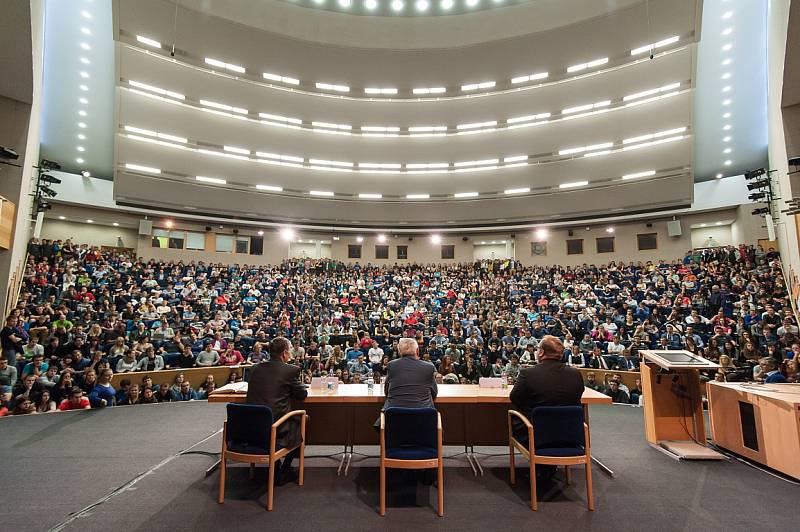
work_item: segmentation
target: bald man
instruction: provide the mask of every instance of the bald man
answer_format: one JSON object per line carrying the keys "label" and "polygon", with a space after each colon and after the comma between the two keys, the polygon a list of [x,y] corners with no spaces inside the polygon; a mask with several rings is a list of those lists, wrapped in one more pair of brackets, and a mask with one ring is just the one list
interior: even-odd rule
{"label": "bald man", "polygon": [[[564,349],[561,340],[549,334],[543,338],[538,347],[537,354],[538,365],[521,370],[517,381],[510,394],[510,399],[516,409],[529,418],[533,408],[541,406],[558,406],[581,405],[581,399],[584,389],[584,384],[580,371],[561,362]],[[514,431],[515,437],[519,434],[520,441],[527,440],[527,432],[524,426],[515,419]]]}

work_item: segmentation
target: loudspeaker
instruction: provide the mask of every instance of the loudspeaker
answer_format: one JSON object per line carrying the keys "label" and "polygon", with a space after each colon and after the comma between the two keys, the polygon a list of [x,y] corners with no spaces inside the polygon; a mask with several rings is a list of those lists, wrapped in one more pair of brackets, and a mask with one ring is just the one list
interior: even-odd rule
{"label": "loudspeaker", "polygon": [[510,233],[510,237],[511,239],[515,239],[515,235],[516,236],[513,232],[511,235]]}
{"label": "loudspeaker", "polygon": [[667,232],[668,236],[681,236],[682,234],[681,224],[679,220],[675,220],[667,222]]}
{"label": "loudspeaker", "polygon": [[239,233],[239,229],[237,228],[236,228],[232,230],[233,234],[237,234]]}
{"label": "loudspeaker", "polygon": [[464,236],[463,238],[462,236],[462,241],[466,242],[467,241],[470,239],[466,236]]}
{"label": "loudspeaker", "polygon": [[408,237],[408,241],[413,241],[413,237]]}
{"label": "loudspeaker", "polygon": [[140,220],[139,225],[139,232],[138,230],[139,235],[144,235],[148,236],[152,235],[152,230],[153,222],[149,220]]}
{"label": "loudspeaker", "polygon": [[648,222],[646,225],[647,228],[652,228],[653,226],[653,224]]}
{"label": "loudspeaker", "polygon": [[571,236],[569,237],[573,236],[573,230],[569,229],[571,230],[568,230],[568,236]]}
{"label": "loudspeaker", "polygon": [[211,226],[205,226],[205,231],[209,232],[210,231],[212,230]]}

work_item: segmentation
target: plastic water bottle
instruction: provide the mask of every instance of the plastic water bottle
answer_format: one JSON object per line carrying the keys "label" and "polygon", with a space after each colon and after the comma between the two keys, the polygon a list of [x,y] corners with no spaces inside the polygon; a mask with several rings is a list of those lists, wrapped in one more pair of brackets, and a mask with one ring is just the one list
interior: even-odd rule
{"label": "plastic water bottle", "polygon": [[367,379],[367,384],[368,394],[373,394],[374,392],[374,379],[372,375],[373,374],[370,374]]}
{"label": "plastic water bottle", "polygon": [[327,389],[329,392],[333,392],[334,388],[334,381],[335,377],[332,368],[329,372],[327,379]]}

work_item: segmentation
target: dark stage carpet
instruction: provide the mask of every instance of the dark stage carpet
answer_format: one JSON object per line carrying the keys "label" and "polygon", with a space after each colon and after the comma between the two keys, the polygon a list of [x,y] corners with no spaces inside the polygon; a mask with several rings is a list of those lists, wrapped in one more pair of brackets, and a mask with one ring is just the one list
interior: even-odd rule
{"label": "dark stage carpet", "polygon": [[[386,518],[377,516],[378,459],[356,456],[347,476],[337,476],[336,447],[309,447],[305,486],[290,485],[276,488],[273,513],[265,511],[266,470],[259,469],[255,480],[249,480],[247,467],[229,467],[225,505],[216,504],[218,473],[205,478],[204,471],[215,459],[203,454],[180,454],[182,450],[219,451],[224,405],[195,402],[0,419],[0,461],[3,471],[3,494],[0,506],[0,528],[11,531],[44,530],[239,530],[243,529],[312,530],[518,530],[531,527],[559,530],[792,530],[796,525],[795,510],[800,488],[738,462],[677,462],[647,445],[642,432],[642,409],[623,406],[591,406],[592,452],[617,473],[613,479],[594,467],[596,512],[586,510],[583,468],[573,468],[573,486],[564,487],[561,472],[552,483],[539,486],[539,512],[529,510],[529,481],[521,477],[513,488],[509,483],[506,448],[480,448],[485,475],[476,477],[462,456],[446,461],[444,519],[435,515],[436,489],[419,483],[403,471],[391,476]],[[356,447],[356,451],[376,455],[378,449]],[[447,448],[447,454],[456,454],[461,449]],[[521,458],[517,466],[528,466]]]}

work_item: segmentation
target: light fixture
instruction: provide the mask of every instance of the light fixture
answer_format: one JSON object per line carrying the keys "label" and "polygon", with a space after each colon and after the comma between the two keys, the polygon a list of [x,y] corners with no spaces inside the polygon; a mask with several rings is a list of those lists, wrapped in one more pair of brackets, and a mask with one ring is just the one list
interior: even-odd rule
{"label": "light fixture", "polygon": [[706,223],[703,223],[699,224],[699,227],[706,227],[707,225]]}
{"label": "light fixture", "polygon": [[89,114],[84,110],[79,110],[78,112],[79,116],[85,117]]}
{"label": "light fixture", "polygon": [[312,190],[308,192],[313,196],[326,197],[333,197],[335,193],[328,191],[324,191]]}
{"label": "light fixture", "polygon": [[442,240],[440,235],[436,234],[432,234],[434,235],[431,235],[430,239],[433,244],[440,244]]}
{"label": "light fixture", "polygon": [[91,35],[92,33],[90,29],[86,27],[81,27],[81,33],[83,33],[85,35]]}
{"label": "light fixture", "polygon": [[196,181],[208,183],[225,185],[227,180],[223,179],[210,177],[202,176],[196,176]]}
{"label": "light fixture", "polygon": [[262,230],[260,230],[256,233],[260,236],[263,236],[264,235],[264,231]]}
{"label": "light fixture", "polygon": [[161,43],[158,41],[139,35],[137,35],[136,38],[137,41],[148,46],[154,47],[157,48],[161,48]]}
{"label": "light fixture", "polygon": [[80,152],[84,152],[85,150],[86,149],[82,146],[78,146],[77,145],[76,150]]}
{"label": "light fixture", "polygon": [[730,51],[732,48],[732,44],[730,43],[726,43],[726,44],[722,46],[722,51]]}
{"label": "light fixture", "polygon": [[89,103],[87,98],[82,97],[78,99],[80,103],[85,105]]}
{"label": "light fixture", "polygon": [[357,235],[356,240],[358,243],[362,243],[364,239],[363,236],[358,236]]}
{"label": "light fixture", "polygon": [[472,7],[476,6],[479,2],[479,0],[466,0],[466,5],[470,7]]}
{"label": "light fixture", "polygon": [[714,224],[718,226],[720,226],[724,224],[720,221],[719,221]]}
{"label": "light fixture", "polygon": [[283,239],[289,241],[293,239],[295,234],[294,230],[290,229],[292,228],[287,228],[289,227],[281,229],[281,235]]}
{"label": "light fixture", "polygon": [[245,73],[246,69],[239,65],[227,63],[213,58],[206,57],[204,60],[206,64],[234,72],[239,73]]}
{"label": "light fixture", "polygon": [[725,99],[724,101],[723,99],[722,105],[724,105],[726,106],[731,104],[732,102],[732,100],[730,99]]}
{"label": "light fixture", "polygon": [[380,199],[382,198],[382,194],[374,193],[359,193],[359,198],[362,199]]}
{"label": "light fixture", "polygon": [[406,197],[408,199],[429,199],[430,195],[428,194],[407,194]]}
{"label": "light fixture", "polygon": [[87,19],[92,19],[92,17],[91,13],[85,10],[81,11],[81,16]]}
{"label": "light fixture", "polygon": [[726,119],[731,117],[731,113],[729,112],[727,112],[723,114],[722,117]]}
{"label": "light fixture", "polygon": [[731,148],[727,148],[723,150],[723,153],[728,154],[732,152],[732,149]]}
{"label": "light fixture", "polygon": [[477,192],[464,192],[460,193],[456,193],[454,194],[454,198],[465,198],[476,197],[480,194]]}
{"label": "light fixture", "polygon": [[175,223],[171,220],[166,220],[165,224],[167,228],[172,228],[174,224]]}
{"label": "light fixture", "polygon": [[387,242],[386,241],[386,235],[382,234],[378,234],[380,235],[377,235],[377,241],[381,243]]}
{"label": "light fixture", "polygon": [[453,7],[454,3],[454,0],[442,0],[440,4],[441,8],[445,10],[448,10]]}
{"label": "light fixture", "polygon": [[77,135],[77,138],[80,140],[85,140],[87,136],[81,133]]}
{"label": "light fixture", "polygon": [[344,8],[348,8],[351,6],[352,0],[338,0],[339,7],[340,6]]}
{"label": "light fixture", "polygon": [[91,177],[91,173],[90,172],[86,170],[82,170],[80,173],[82,177],[87,178]]}
{"label": "light fixture", "polygon": [[727,58],[723,60],[721,64],[724,66],[727,66],[731,64],[732,60],[733,59]]}
{"label": "light fixture", "polygon": [[279,186],[265,185],[260,184],[255,187],[259,190],[271,191],[276,192],[282,192],[283,188]]}
{"label": "light fixture", "polygon": [[725,28],[721,33],[721,35],[726,36],[732,33],[733,29],[729,27],[727,28]]}
{"label": "light fixture", "polygon": [[654,170],[647,170],[649,171],[644,171],[623,175],[621,179],[626,180],[633,179],[655,175],[656,171]]}
{"label": "light fixture", "polygon": [[508,195],[517,194],[521,194],[530,192],[530,187],[519,187],[521,188],[517,188],[507,189],[503,192]]}
{"label": "light fixture", "polygon": [[90,60],[88,58],[84,57],[80,57],[80,59],[79,59],[82,64],[90,64]]}
{"label": "light fixture", "polygon": [[728,11],[723,14],[722,19],[728,19],[732,17],[733,13],[732,11]]}
{"label": "light fixture", "polygon": [[723,92],[728,92],[732,89],[731,88],[728,84],[728,86],[724,86],[721,90]]}
{"label": "light fixture", "polygon": [[66,217],[62,215],[63,216],[58,216],[59,220],[65,220],[66,218]]}
{"label": "light fixture", "polygon": [[80,47],[84,50],[88,50],[87,51],[91,49],[91,47],[88,43],[82,42],[84,43],[80,43]]}
{"label": "light fixture", "polygon": [[612,227],[607,227],[605,231],[608,233],[614,233],[615,229]]}
{"label": "light fixture", "polygon": [[429,8],[429,4],[428,0],[417,0],[415,4],[416,9],[419,11],[425,11]]}
{"label": "light fixture", "polygon": [[731,73],[727,72],[721,76],[721,79],[726,80],[730,78],[731,77]]}
{"label": "light fixture", "polygon": [[84,71],[80,71],[79,73],[80,77],[86,79],[90,77],[88,72]]}
{"label": "light fixture", "polygon": [[115,222],[113,222],[112,225],[116,227],[120,226],[119,225],[119,223]]}
{"label": "light fixture", "polygon": [[558,188],[562,189],[574,188],[586,186],[590,183],[588,181],[584,180],[585,181],[580,181],[564,183],[560,184]]}
{"label": "light fixture", "polygon": [[727,136],[723,137],[722,141],[725,142],[729,142],[731,141],[731,137],[730,136]]}
{"label": "light fixture", "polygon": [[729,166],[733,163],[732,162],[731,160],[725,160],[724,163],[724,165]]}
{"label": "light fixture", "polygon": [[88,91],[89,89],[87,85],[83,84],[79,85],[80,90],[84,91]]}
{"label": "light fixture", "polygon": [[126,169],[145,172],[149,173],[160,174],[161,170],[158,168],[156,168],[137,164],[127,163],[125,165]]}
{"label": "light fixture", "polygon": [[334,241],[339,241],[340,239],[340,237],[338,236],[333,236],[332,239]]}
{"label": "light fixture", "polygon": [[374,10],[377,6],[377,0],[365,0],[364,4],[366,8],[370,10]]}
{"label": "light fixture", "polygon": [[537,229],[535,232],[535,237],[539,239],[546,239],[548,235],[548,231],[545,229]]}
{"label": "light fixture", "polygon": [[726,131],[731,129],[731,125],[729,124],[725,124],[727,125],[724,125],[722,129]]}
{"label": "light fixture", "polygon": [[87,219],[86,222],[87,223],[91,224],[94,223],[94,220],[90,219]]}
{"label": "light fixture", "polygon": [[716,175],[716,179],[721,179],[723,176],[723,174],[721,173],[717,173]]}
{"label": "light fixture", "polygon": [[81,164],[85,163],[84,162],[84,159],[82,158],[76,158],[76,163]]}

